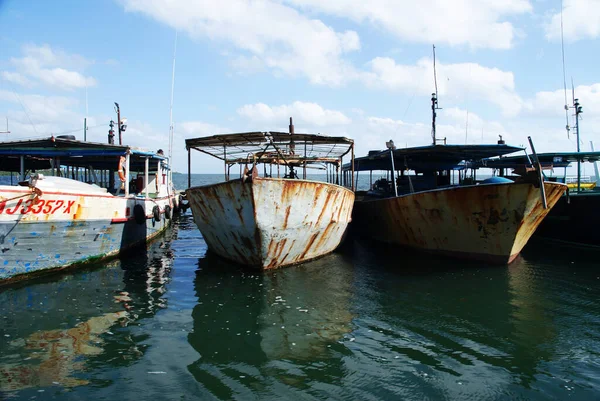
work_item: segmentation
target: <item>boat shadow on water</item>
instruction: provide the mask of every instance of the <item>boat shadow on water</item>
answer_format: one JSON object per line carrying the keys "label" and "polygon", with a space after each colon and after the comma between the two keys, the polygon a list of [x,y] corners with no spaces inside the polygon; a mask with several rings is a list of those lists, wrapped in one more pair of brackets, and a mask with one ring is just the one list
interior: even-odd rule
{"label": "boat shadow on water", "polygon": [[[172,266],[172,255],[170,251],[170,242],[173,230],[169,229],[165,235],[150,244],[133,249],[108,263],[96,264],[69,274],[60,273],[13,285],[0,291],[0,302],[3,306],[2,318],[3,330],[8,341],[0,344],[0,389],[8,395],[18,391],[50,387],[67,389],[83,385],[105,386],[109,384],[93,377],[93,372],[105,369],[107,365],[116,368],[131,365],[144,356],[148,334],[134,335],[134,327],[140,325],[140,320],[153,317],[158,311],[166,307],[166,301],[163,297]],[[22,319],[25,312],[27,319]]]}
{"label": "boat shadow on water", "polygon": [[[340,345],[352,330],[352,297],[353,265],[345,255],[336,253],[296,266],[267,271],[250,270],[208,252],[204,258],[199,259],[194,286],[198,301],[192,312],[193,330],[188,336],[188,342],[200,356],[196,361],[188,365],[189,372],[212,393],[226,399],[234,397],[237,391],[258,391],[264,389],[269,378],[275,378],[291,388],[309,389],[312,381],[336,383],[344,374],[342,361],[334,357],[334,352],[344,352],[344,347]],[[323,367],[319,370],[311,367],[322,362]]]}

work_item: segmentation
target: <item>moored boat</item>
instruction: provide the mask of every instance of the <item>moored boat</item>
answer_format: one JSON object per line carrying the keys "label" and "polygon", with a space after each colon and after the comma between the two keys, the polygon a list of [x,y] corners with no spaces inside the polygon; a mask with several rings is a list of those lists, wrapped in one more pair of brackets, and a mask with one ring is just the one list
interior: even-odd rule
{"label": "moored boat", "polygon": [[[498,177],[477,181],[477,169],[471,169],[469,176],[467,167],[473,161],[512,153],[523,149],[506,145],[503,140],[491,145],[437,145],[435,135],[435,113],[437,102],[435,94],[432,98],[433,124],[433,144],[428,146],[396,149],[392,141],[387,143],[387,150],[369,152],[368,156],[356,158],[353,168],[357,171],[371,171],[370,189],[366,191],[357,191],[353,219],[358,233],[379,241],[459,258],[485,261],[500,264],[508,264],[516,258],[540,223],[566,190],[567,185],[542,181],[540,168],[537,176],[518,182]],[[372,171],[384,171],[386,176],[372,184]]]}
{"label": "moored boat", "polygon": [[5,142],[0,143],[0,170],[10,173],[10,185],[0,185],[0,284],[6,283],[88,262],[115,256],[127,249],[147,242],[164,230],[179,202],[173,189],[167,158],[160,152],[150,152],[119,145],[79,141],[72,136],[48,138]]}
{"label": "moored boat", "polygon": [[[224,258],[245,265],[266,269],[300,263],[330,253],[339,245],[350,221],[354,196],[353,190],[338,185],[342,158],[349,154],[353,158],[353,141],[347,138],[295,133],[290,118],[290,132],[255,132],[219,135],[185,140],[188,152],[194,149],[223,160],[225,165],[225,181],[217,184],[195,187],[189,181],[186,195],[196,223],[211,251]],[[323,169],[327,174],[326,182],[310,180],[306,173],[309,168]],[[230,179],[230,168],[239,164],[240,178]],[[192,171],[188,162],[188,178]],[[302,179],[297,175],[302,171]]]}

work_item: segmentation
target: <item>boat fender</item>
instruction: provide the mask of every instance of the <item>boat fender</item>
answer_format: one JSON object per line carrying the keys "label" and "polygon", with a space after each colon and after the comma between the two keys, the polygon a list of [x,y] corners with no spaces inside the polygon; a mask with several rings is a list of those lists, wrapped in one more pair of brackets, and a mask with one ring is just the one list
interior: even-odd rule
{"label": "boat fender", "polygon": [[181,200],[180,196],[175,196],[173,199],[173,205],[172,212],[175,214],[179,213]]}
{"label": "boat fender", "polygon": [[178,212],[185,212],[185,208],[183,206],[183,199],[184,197],[180,194],[179,193],[178,200],[177,204]]}
{"label": "boat fender", "polygon": [[156,205],[153,207],[152,214],[153,212],[153,217],[155,221],[160,221],[160,213],[161,215],[160,209],[158,205]]}
{"label": "boat fender", "polygon": [[165,217],[167,220],[171,219],[171,215],[172,215],[171,211],[171,207],[168,205],[166,205],[164,209],[164,213]]}
{"label": "boat fender", "polygon": [[135,221],[139,224],[144,224],[146,220],[146,214],[144,208],[141,204],[136,204],[133,209],[133,213]]}
{"label": "boat fender", "polygon": [[125,182],[125,171],[124,167],[125,161],[126,160],[125,157],[121,156],[120,155],[118,167],[118,172],[119,178],[121,182]]}

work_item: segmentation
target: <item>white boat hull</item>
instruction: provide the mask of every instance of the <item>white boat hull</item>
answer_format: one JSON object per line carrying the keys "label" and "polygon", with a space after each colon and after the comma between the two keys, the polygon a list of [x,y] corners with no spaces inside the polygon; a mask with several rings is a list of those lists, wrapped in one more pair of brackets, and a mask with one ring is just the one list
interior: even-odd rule
{"label": "white boat hull", "polygon": [[[115,196],[98,187],[63,178],[50,177],[35,190],[28,187],[0,186],[0,284],[30,276],[118,255],[121,251],[144,243],[157,235],[166,228],[171,220],[165,218],[174,207],[174,194],[161,194],[155,199],[134,196],[124,197]],[[153,213],[154,206],[158,207],[158,213]],[[68,185],[50,185],[57,182]]]}

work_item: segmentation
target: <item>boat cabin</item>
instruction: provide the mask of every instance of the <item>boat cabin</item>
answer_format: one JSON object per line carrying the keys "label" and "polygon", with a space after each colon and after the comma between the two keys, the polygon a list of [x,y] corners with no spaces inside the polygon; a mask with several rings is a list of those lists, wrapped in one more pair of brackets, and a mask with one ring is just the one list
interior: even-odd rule
{"label": "boat cabin", "polygon": [[[357,194],[383,198],[458,185],[473,185],[483,181],[477,181],[477,171],[481,166],[474,166],[469,162],[512,153],[523,150],[519,147],[510,146],[503,143],[487,145],[434,145],[397,149],[393,144],[393,140],[386,143],[388,149],[371,151],[367,156],[355,159],[354,167],[357,185],[360,172],[369,172],[369,190],[357,192]],[[348,172],[352,166],[344,165],[344,173]],[[344,176],[344,182],[348,181],[349,177]]]}
{"label": "boat cabin", "polygon": [[[223,161],[225,182],[236,176],[243,178],[253,175],[274,178],[297,179],[307,179],[308,170],[316,170],[326,174],[326,182],[340,185],[341,169],[344,157],[350,156],[351,164],[354,157],[354,141],[348,138],[299,133],[295,133],[290,118],[290,132],[252,132],[225,134],[196,138],[186,139],[186,147],[188,154],[188,188],[191,187],[191,151],[195,150],[219,159]],[[237,164],[237,169],[232,171]]]}
{"label": "boat cabin", "polygon": [[10,180],[4,179],[11,185],[29,185],[28,180],[35,177],[53,177],[59,177],[64,180],[55,180],[57,185],[72,185],[66,179],[73,180],[92,185],[114,195],[126,197],[130,196],[155,197],[169,186],[170,175],[167,157],[158,152],[149,152],[125,146],[101,143],[77,141],[73,136],[52,136],[48,138],[16,141],[0,142],[0,171],[10,174]]}

